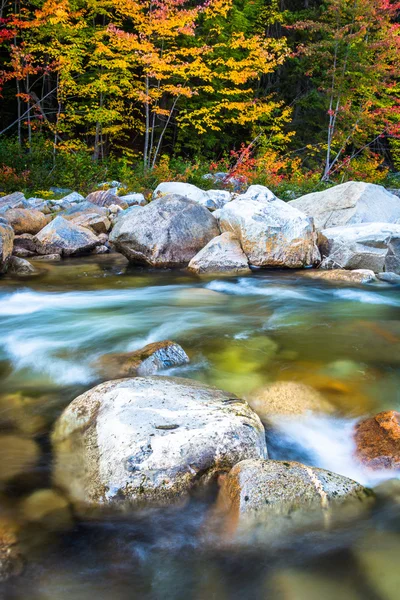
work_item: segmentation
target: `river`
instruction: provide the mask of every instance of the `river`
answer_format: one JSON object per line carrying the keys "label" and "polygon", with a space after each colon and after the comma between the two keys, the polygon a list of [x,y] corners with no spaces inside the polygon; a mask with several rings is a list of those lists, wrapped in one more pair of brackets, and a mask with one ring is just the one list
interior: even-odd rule
{"label": "river", "polygon": [[[5,277],[0,282],[0,417],[1,435],[19,432],[36,438],[41,449],[41,459],[10,482],[0,473],[0,502],[3,518],[22,519],[17,509],[23,498],[34,490],[51,485],[51,453],[49,434],[56,418],[73,398],[98,382],[93,362],[104,353],[136,350],[151,342],[169,339],[179,342],[191,358],[189,365],[163,373],[197,379],[245,397],[253,390],[275,381],[301,381],[318,389],[338,408],[334,416],[307,415],[291,420],[276,419],[274,431],[266,434],[271,458],[297,460],[345,475],[371,487],[395,475],[391,472],[369,472],[354,461],[351,428],[359,417],[386,409],[400,410],[400,287],[382,283],[355,287],[329,285],[292,272],[259,271],[247,277],[198,279],[183,272],[132,269],[120,255],[108,255],[45,265],[40,276],[18,281]],[[62,533],[20,523],[29,559],[23,574],[2,586],[3,597],[17,600],[160,599],[240,599],[395,598],[400,544],[400,505],[390,501],[368,516],[329,532],[311,531],[256,547],[223,549],[209,540],[204,543],[204,528],[213,499],[212,489],[209,495],[195,498],[185,507],[131,513],[118,518],[80,523]],[[12,449],[5,460],[13,461]]]}

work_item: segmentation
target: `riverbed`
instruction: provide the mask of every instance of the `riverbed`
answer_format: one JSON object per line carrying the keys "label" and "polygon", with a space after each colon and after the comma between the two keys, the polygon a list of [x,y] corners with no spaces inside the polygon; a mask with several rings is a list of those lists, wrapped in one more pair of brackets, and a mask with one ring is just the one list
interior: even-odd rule
{"label": "riverbed", "polygon": [[[190,357],[190,364],[159,374],[197,379],[243,397],[274,381],[300,381],[317,389],[336,407],[335,415],[307,415],[291,420],[277,419],[267,437],[270,458],[296,460],[333,471],[372,487],[396,475],[390,471],[368,471],[355,461],[351,431],[358,418],[387,409],[400,410],[400,287],[381,282],[362,286],[334,285],[305,278],[300,272],[259,270],[248,276],[198,278],[181,271],[158,271],[130,267],[122,256],[114,254],[40,265],[41,275],[25,279],[2,278],[0,285],[0,425],[3,436],[16,433],[36,439],[42,455],[32,468],[1,485],[2,517],[22,521],[18,506],[30,492],[51,485],[51,447],[48,438],[55,420],[72,399],[99,382],[94,363],[104,353],[133,351],[153,342],[170,339],[180,344]],[[29,559],[22,574],[3,585],[4,597],[21,600],[108,599],[215,599],[395,598],[398,567],[394,558],[400,550],[400,508],[393,499],[372,513],[332,531],[309,531],[253,547],[223,548],[213,536],[204,534],[216,492],[211,489],[207,495],[195,496],[187,505],[173,508],[134,512],[118,517],[76,524],[62,533],[20,522]]]}

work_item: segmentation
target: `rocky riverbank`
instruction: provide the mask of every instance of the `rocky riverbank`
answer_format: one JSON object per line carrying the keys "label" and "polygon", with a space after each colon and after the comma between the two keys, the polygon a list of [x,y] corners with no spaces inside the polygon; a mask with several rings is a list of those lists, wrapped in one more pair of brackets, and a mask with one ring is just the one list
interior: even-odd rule
{"label": "rocky riverbank", "polygon": [[[266,187],[252,184],[245,193],[238,194],[223,190],[204,191],[190,184],[167,182],[159,185],[148,203],[142,194],[120,195],[118,188],[93,192],[86,198],[74,192],[57,201],[34,198],[27,199],[19,191],[0,198],[0,219],[1,271],[30,276],[35,272],[29,261],[58,260],[64,257],[119,251],[133,264],[162,268],[187,268],[195,274],[242,274],[258,268],[312,268],[320,270],[320,278],[345,280],[356,283],[372,281],[377,277],[389,282],[397,283],[400,272],[400,198],[380,186],[359,182],[350,182],[287,202],[280,200]],[[356,271],[347,276],[345,271]]]}

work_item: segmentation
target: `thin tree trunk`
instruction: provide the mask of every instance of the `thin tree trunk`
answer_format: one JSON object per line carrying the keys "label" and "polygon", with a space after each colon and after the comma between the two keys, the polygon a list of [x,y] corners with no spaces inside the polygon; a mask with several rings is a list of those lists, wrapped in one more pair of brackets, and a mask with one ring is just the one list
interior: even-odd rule
{"label": "thin tree trunk", "polygon": [[156,163],[157,157],[160,150],[162,141],[171,119],[175,108],[178,101],[180,97],[180,95],[178,95],[175,99],[171,109],[164,127],[160,135],[154,155],[152,163],[152,168],[154,168]]}
{"label": "thin tree trunk", "polygon": [[149,148],[149,140],[150,118],[149,93],[149,78],[147,74],[146,75],[145,83],[146,91],[145,117],[146,121],[145,128],[144,155],[143,159],[144,163],[144,170],[148,170],[150,158],[148,154]]}

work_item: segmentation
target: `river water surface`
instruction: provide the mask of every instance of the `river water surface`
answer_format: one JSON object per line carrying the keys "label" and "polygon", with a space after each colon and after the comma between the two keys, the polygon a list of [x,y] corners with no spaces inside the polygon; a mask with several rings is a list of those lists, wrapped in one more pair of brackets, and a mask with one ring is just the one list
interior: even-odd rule
{"label": "river water surface", "polygon": [[19,523],[29,559],[22,575],[1,586],[2,597],[21,600],[156,599],[252,599],[399,598],[400,506],[393,500],[379,506],[373,514],[329,532],[312,531],[256,547],[221,549],[217,543],[204,543],[204,528],[214,496],[196,497],[185,507],[127,514],[122,518],[78,524],[61,533],[39,525],[26,524],[18,507],[33,490],[51,486],[51,453],[48,435],[57,416],[74,397],[98,383],[92,364],[103,353],[136,350],[151,342],[170,339],[181,344],[191,358],[190,365],[162,373],[193,378],[245,397],[259,387],[279,380],[304,382],[321,391],[338,409],[334,416],[307,415],[291,421],[276,419],[274,432],[266,435],[271,458],[297,460],[351,477],[370,487],[396,475],[391,472],[368,472],[354,461],[351,429],[358,418],[387,409],[400,410],[400,287],[382,283],[355,287],[336,286],[305,278],[299,273],[259,271],[248,277],[199,279],[182,272],[162,272],[128,268],[124,258],[112,255],[45,265],[40,276],[17,281],[3,277],[0,286],[0,436],[16,434],[35,438],[41,449],[41,458],[30,468],[9,480],[6,475],[14,457],[11,448],[0,464],[0,506],[3,516]]}

